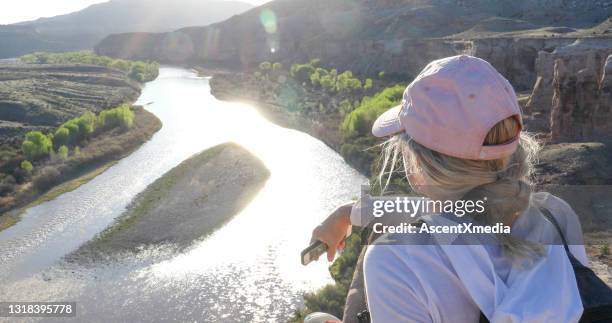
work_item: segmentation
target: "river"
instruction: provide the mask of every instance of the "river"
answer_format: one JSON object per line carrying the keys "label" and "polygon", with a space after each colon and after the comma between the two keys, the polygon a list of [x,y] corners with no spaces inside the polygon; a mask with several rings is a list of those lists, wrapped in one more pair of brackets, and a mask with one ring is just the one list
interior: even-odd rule
{"label": "river", "polygon": [[[346,164],[340,156],[317,139],[301,132],[280,127],[263,119],[252,106],[219,101],[211,95],[208,79],[199,77],[193,71],[163,66],[156,80],[145,85],[138,102],[161,119],[163,127],[149,142],[88,183],[51,201],[29,209],[18,224],[0,233],[0,301],[77,301],[77,322],[199,321],[206,322],[284,322],[302,303],[302,294],[331,282],[326,262],[322,261],[303,267],[299,261],[299,251],[307,245],[311,230],[338,204],[359,195],[360,186],[367,180]],[[112,223],[137,193],[186,158],[207,148],[228,141],[237,142],[262,160],[271,173],[269,180],[249,205],[215,233],[198,241],[181,254],[157,248],[85,264],[67,261],[65,257]],[[17,319],[31,322],[37,319]]]}

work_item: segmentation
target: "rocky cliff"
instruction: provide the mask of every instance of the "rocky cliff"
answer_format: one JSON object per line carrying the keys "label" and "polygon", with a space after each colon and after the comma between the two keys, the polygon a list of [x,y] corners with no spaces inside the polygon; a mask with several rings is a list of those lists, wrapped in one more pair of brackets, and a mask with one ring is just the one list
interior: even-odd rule
{"label": "rocky cliff", "polygon": [[537,78],[530,100],[527,104],[527,110],[548,113],[550,112],[552,106],[553,86],[554,66],[556,61],[560,59],[564,61],[564,67],[568,73],[575,74],[579,71],[587,67],[595,72],[599,78],[602,72],[601,68],[607,56],[612,53],[612,37],[610,38],[591,38],[578,40],[567,44],[560,43],[554,50],[543,50],[538,53],[534,68]]}
{"label": "rocky cliff", "polygon": [[550,114],[551,139],[555,141],[596,140],[612,135],[612,114],[610,110],[612,105],[611,97],[612,93],[612,54],[603,60],[594,52],[590,52],[582,58],[585,62],[577,72],[572,70],[575,63],[572,59],[566,59],[560,58],[555,60],[552,84],[553,88],[552,108]]}
{"label": "rocky cliff", "polygon": [[330,66],[340,69],[348,69],[365,74],[374,74],[384,70],[388,74],[396,74],[407,79],[414,75],[430,60],[460,53],[468,53],[488,59],[520,89],[530,89],[536,80],[535,61],[540,51],[551,51],[558,46],[570,44],[580,37],[586,37],[586,27],[591,37],[606,37],[607,28],[589,29],[612,15],[612,6],[596,1],[539,1],[431,0],[408,1],[394,0],[372,0],[357,2],[334,0],[277,0],[219,23],[204,27],[185,28],[171,33],[139,33],[112,35],[103,40],[96,48],[97,53],[110,56],[137,59],[155,59],[164,63],[212,65],[243,69],[248,69],[262,61],[297,62],[317,57]]}

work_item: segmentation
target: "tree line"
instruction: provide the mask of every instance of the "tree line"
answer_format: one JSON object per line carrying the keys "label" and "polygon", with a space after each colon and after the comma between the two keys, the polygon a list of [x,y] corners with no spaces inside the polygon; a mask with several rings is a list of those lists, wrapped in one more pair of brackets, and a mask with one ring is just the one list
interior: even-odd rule
{"label": "tree line", "polygon": [[98,55],[91,51],[78,51],[74,52],[56,53],[41,52],[24,55],[20,58],[22,62],[33,64],[82,64],[103,66],[120,70],[126,73],[128,77],[141,83],[152,81],[158,76],[159,70],[159,64],[155,62],[135,61],[119,59],[114,59],[110,57]]}

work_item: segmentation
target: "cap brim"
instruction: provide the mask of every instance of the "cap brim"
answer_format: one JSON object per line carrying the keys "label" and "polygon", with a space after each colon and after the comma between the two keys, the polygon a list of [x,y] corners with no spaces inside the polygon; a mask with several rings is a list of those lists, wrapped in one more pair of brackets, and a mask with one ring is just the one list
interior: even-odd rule
{"label": "cap brim", "polygon": [[372,130],[372,134],[377,137],[384,137],[393,135],[399,133],[403,131],[400,120],[399,115],[402,107],[403,106],[399,105],[388,110],[378,117],[374,123]]}

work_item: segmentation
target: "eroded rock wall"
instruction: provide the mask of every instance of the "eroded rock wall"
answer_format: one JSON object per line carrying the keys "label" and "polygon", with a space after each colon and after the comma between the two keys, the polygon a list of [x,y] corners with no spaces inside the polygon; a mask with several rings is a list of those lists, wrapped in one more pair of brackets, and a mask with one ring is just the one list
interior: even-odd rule
{"label": "eroded rock wall", "polygon": [[550,116],[551,138],[552,142],[597,140],[612,135],[611,97],[612,79],[612,55],[607,56],[600,65],[599,60],[593,52],[589,52],[584,58],[584,65],[577,72],[573,70],[578,67],[572,59],[562,58],[555,59],[552,83],[553,90],[552,105]]}
{"label": "eroded rock wall", "polygon": [[601,67],[608,55],[612,54],[612,38],[593,38],[577,40],[564,46],[562,44],[553,51],[545,50],[539,51],[535,64],[535,73],[537,76],[531,97],[526,107],[527,112],[539,112],[549,116],[553,104],[552,99],[554,90],[553,81],[555,63],[557,59],[562,59],[568,74],[576,74],[581,70],[588,67],[596,72],[599,77],[601,77]]}

